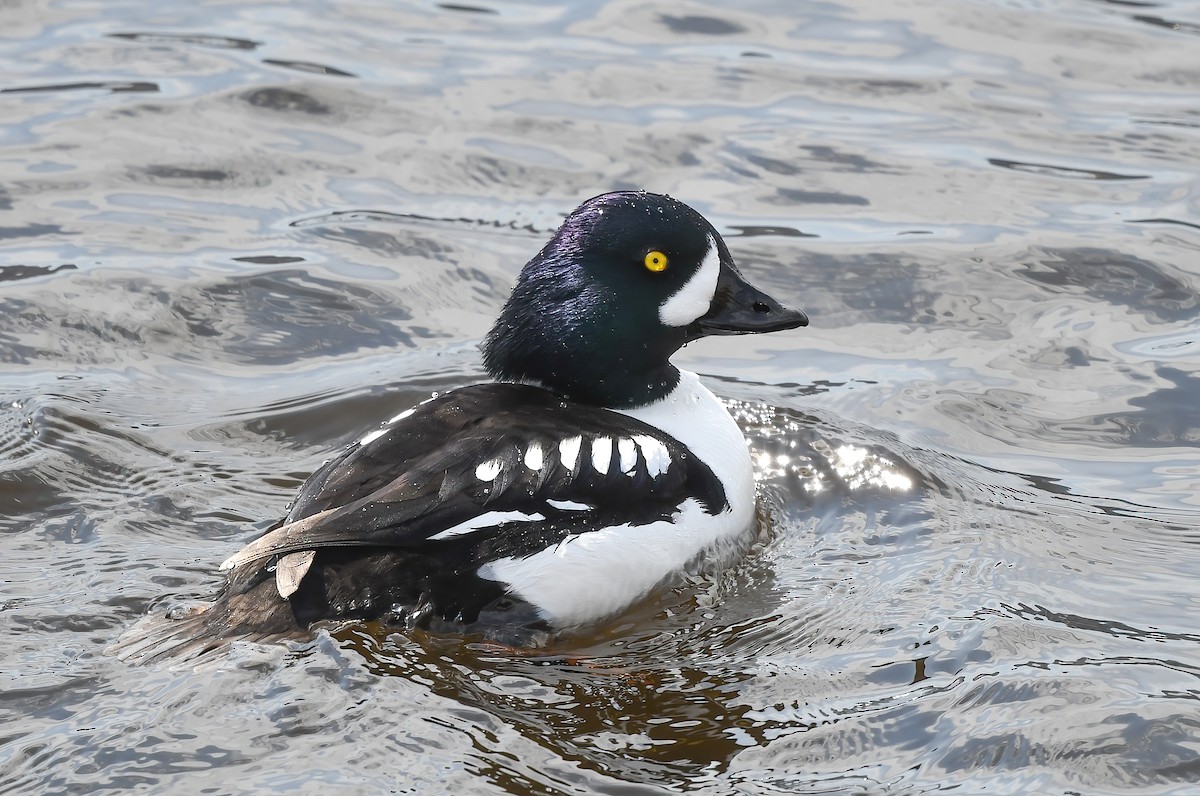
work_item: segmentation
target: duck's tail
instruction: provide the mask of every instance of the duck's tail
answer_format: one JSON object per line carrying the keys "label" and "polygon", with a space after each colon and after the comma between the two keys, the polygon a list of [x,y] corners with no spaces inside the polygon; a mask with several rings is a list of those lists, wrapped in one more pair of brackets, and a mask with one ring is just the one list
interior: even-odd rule
{"label": "duck's tail", "polygon": [[196,663],[220,656],[236,641],[258,642],[305,638],[304,625],[298,623],[289,602],[276,593],[273,580],[265,580],[242,593],[223,592],[215,602],[195,605],[145,617],[124,633],[106,651],[121,660],[137,665],[160,663]]}
{"label": "duck's tail", "polygon": [[182,610],[178,609],[162,614],[146,616],[122,634],[105,652],[134,665],[151,664],[165,661],[180,662],[195,662],[211,653],[226,648],[233,639],[215,634],[208,626],[210,605],[201,605]]}

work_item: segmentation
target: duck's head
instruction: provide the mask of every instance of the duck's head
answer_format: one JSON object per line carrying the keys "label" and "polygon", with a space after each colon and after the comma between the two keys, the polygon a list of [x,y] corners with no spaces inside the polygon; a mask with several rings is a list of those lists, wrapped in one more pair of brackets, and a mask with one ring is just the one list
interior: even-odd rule
{"label": "duck's head", "polygon": [[579,401],[615,408],[637,407],[662,397],[674,387],[680,377],[668,358],[683,345],[702,336],[778,331],[808,325],[804,312],[788,308],[748,283],[738,271],[721,236],[699,212],[667,196],[638,191],[607,193],[589,200],[570,214],[542,250],[524,267],[509,299],[484,343],[484,364],[495,379],[536,383]]}

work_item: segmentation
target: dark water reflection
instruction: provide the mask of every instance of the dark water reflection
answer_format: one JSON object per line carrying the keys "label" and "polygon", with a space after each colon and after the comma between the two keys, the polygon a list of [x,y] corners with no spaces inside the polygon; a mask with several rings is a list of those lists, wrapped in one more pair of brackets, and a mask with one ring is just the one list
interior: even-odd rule
{"label": "dark water reflection", "polygon": [[[18,5],[3,10],[6,76],[0,91],[0,510],[0,792],[45,793],[137,788],[148,792],[543,793],[1195,793],[1200,777],[1200,274],[1196,10],[1185,2],[994,2],[973,3],[541,4],[192,4]],[[569,208],[599,191],[633,186],[671,192],[708,214],[754,281],[809,312],[811,328],[766,338],[704,341],[681,354],[727,400],[749,437],[762,485],[759,538],[730,572],[684,578],[604,628],[528,656],[464,640],[343,626],[291,647],[239,646],[229,659],[197,669],[130,669],[102,652],[137,617],[214,591],[219,561],[281,514],[303,478],[344,444],[405,406],[481,377],[477,347],[520,267]]]}

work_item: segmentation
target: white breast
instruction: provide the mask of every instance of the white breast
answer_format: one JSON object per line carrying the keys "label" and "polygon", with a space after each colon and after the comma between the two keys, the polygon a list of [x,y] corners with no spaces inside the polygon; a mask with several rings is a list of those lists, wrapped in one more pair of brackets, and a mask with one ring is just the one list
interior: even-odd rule
{"label": "white breast", "polygon": [[620,611],[653,589],[665,577],[680,570],[703,553],[727,549],[750,528],[754,509],[754,478],[744,436],[719,400],[690,372],[682,371],[679,384],[668,396],[648,406],[621,412],[658,428],[680,441],[711,468],[724,487],[729,507],[717,516],[708,514],[696,500],[686,500],[671,521],[609,527],[573,536],[556,546],[527,557],[499,559],[480,568],[479,576],[508,584],[511,591],[535,606],[546,621],[558,628],[585,625]]}

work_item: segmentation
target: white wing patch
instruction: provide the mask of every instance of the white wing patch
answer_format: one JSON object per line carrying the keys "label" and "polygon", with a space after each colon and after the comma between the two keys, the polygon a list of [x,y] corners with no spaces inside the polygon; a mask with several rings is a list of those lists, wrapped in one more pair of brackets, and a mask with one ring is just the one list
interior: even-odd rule
{"label": "white wing patch", "polygon": [[591,447],[591,454],[592,464],[595,470],[599,473],[604,474],[608,473],[611,465],[613,443],[611,437],[599,437],[593,440]]}
{"label": "white wing patch", "polygon": [[477,466],[475,473],[477,479],[484,482],[490,482],[494,480],[500,472],[502,468],[502,462],[498,459],[491,459]]}
{"label": "white wing patch", "polygon": [[526,450],[524,458],[524,463],[527,468],[535,472],[541,470],[543,463],[543,452],[540,444],[536,442],[532,442]]}
{"label": "white wing patch", "polygon": [[386,425],[390,425],[405,419],[410,416],[416,411],[416,407],[413,407],[398,414],[386,422]]}
{"label": "white wing patch", "polygon": [[632,439],[624,438],[620,438],[617,443],[619,455],[619,464],[621,472],[627,474],[631,474],[635,468],[637,463],[637,447]]}
{"label": "white wing patch", "polygon": [[575,436],[561,441],[559,445],[560,458],[564,468],[573,473],[576,469],[582,440],[582,436]]}
{"label": "white wing patch", "polygon": [[678,327],[687,326],[708,312],[714,297],[720,270],[720,257],[716,241],[709,235],[709,248],[701,264],[692,277],[659,307],[659,318],[664,325]]}
{"label": "white wing patch", "polygon": [[366,445],[386,434],[391,429],[385,428],[380,428],[365,435],[359,440],[358,444],[361,446]]}
{"label": "white wing patch", "polygon": [[422,401],[415,406],[400,413],[387,421],[385,425],[391,425],[407,418],[413,414],[418,408],[435,400],[440,396],[435,392],[428,398]]}
{"label": "white wing patch", "polygon": [[568,500],[564,500],[546,499],[546,504],[554,508],[571,511],[587,511],[592,509],[592,506],[574,501]]}
{"label": "white wing patch", "polygon": [[518,511],[510,511],[500,512],[496,511],[478,515],[429,537],[431,541],[444,539],[473,532],[480,529],[494,527],[507,522],[538,522],[546,519],[541,513],[528,514]]}
{"label": "white wing patch", "polygon": [[669,469],[671,462],[670,454],[666,446],[656,438],[646,435],[638,435],[633,438],[633,442],[640,448],[645,459],[649,476],[655,479]]}

